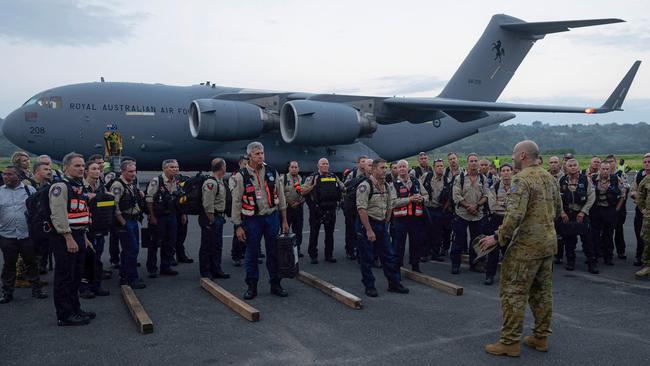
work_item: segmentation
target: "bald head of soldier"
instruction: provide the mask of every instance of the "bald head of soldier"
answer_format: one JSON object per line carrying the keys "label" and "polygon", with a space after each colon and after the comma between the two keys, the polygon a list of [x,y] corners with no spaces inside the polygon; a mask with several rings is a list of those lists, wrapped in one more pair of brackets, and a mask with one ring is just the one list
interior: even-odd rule
{"label": "bald head of soldier", "polygon": [[513,152],[512,160],[514,164],[515,169],[520,170],[530,166],[537,165],[537,160],[539,157],[539,147],[534,141],[530,140],[524,140],[515,145]]}
{"label": "bald head of soldier", "polygon": [[323,175],[328,173],[329,171],[329,163],[328,159],[324,158],[320,158],[318,162],[318,168],[319,174]]}
{"label": "bald head of soldier", "polygon": [[224,159],[219,157],[215,157],[211,162],[211,170],[213,174],[213,176],[220,178],[224,176],[226,171],[226,167],[227,165]]}

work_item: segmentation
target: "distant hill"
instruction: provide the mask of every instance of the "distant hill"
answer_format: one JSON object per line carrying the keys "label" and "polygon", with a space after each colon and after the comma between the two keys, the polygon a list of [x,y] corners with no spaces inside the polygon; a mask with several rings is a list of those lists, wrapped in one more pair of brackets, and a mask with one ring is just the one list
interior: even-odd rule
{"label": "distant hill", "polygon": [[650,151],[650,125],[644,122],[640,122],[636,124],[621,124],[565,125],[561,126],[545,124],[537,120],[531,125],[514,125],[500,126],[493,130],[468,137],[435,150],[434,155],[447,153],[452,151],[462,153],[474,152],[485,155],[494,154],[510,154],[515,144],[523,139],[532,139],[538,144],[543,153],[550,154],[569,152],[582,155],[593,154],[631,154],[644,153]]}

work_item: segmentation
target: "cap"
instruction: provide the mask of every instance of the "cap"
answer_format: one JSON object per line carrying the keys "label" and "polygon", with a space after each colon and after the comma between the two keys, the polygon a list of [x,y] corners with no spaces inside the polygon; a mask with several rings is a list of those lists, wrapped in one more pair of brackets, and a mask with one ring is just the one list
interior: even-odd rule
{"label": "cap", "polygon": [[569,153],[565,153],[567,154],[564,154],[564,158],[567,159],[571,159],[573,158],[573,154]]}

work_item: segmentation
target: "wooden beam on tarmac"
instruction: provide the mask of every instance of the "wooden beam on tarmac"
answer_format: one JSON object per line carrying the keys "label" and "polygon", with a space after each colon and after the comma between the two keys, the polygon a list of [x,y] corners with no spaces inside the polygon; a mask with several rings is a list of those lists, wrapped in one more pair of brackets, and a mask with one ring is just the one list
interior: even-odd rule
{"label": "wooden beam on tarmac", "polygon": [[200,286],[232,310],[251,322],[256,322],[260,320],[260,312],[256,309],[241,299],[240,299],[217,284],[208,278],[200,278]]}
{"label": "wooden beam on tarmac", "polygon": [[463,287],[454,284],[428,275],[410,270],[402,267],[401,272],[402,276],[412,280],[429,286],[439,290],[446,293],[456,296],[461,296],[464,290]]}
{"label": "wooden beam on tarmac", "polygon": [[311,274],[301,271],[297,274],[296,279],[319,290],[329,296],[349,307],[355,309],[361,309],[363,305],[362,303],[362,299],[323,280]]}
{"label": "wooden beam on tarmac", "polygon": [[154,331],[153,324],[131,287],[127,285],[122,285],[121,290],[125,303],[129,309],[139,329],[140,333],[144,334],[151,333]]}

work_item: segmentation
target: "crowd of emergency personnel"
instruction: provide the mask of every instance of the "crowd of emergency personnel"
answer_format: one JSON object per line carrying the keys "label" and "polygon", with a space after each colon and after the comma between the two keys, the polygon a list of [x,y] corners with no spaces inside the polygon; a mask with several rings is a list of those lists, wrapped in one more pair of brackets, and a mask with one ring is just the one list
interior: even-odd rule
{"label": "crowd of emergency personnel", "polygon": [[[372,267],[381,268],[388,282],[388,291],[405,294],[410,290],[401,284],[400,267],[407,266],[419,272],[421,262],[450,260],[451,273],[458,276],[464,259],[469,261],[470,272],[484,273],[484,285],[492,285],[507,248],[506,244],[479,259],[472,243],[498,232],[511,203],[509,196],[518,189],[514,183],[521,167],[498,160],[489,160],[472,153],[466,156],[467,165],[461,168],[457,153],[430,162],[428,153],[419,153],[417,165],[411,168],[406,160],[390,162],[359,155],[356,166],[340,175],[331,172],[327,158],[321,158],[315,166],[302,167],[294,160],[279,168],[266,164],[263,144],[252,141],[233,172],[228,175],[226,160],[216,157],[209,162],[211,175],[181,176],[176,159],[162,160],[162,171],[145,185],[138,182],[137,161],[123,156],[119,167],[108,167],[102,155],[67,154],[61,161],[61,170],[55,170],[49,156],[39,156],[32,167],[29,154],[17,151],[3,172],[0,187],[0,245],[4,258],[1,305],[12,302],[15,287],[31,287],[33,298],[47,298],[40,276],[54,270],[52,290],[58,326],[87,325],[97,314],[82,309],[80,300],[111,295],[105,283],[118,269],[119,283],[139,290],[159,276],[175,276],[178,263],[193,263],[184,246],[189,216],[197,215],[200,228],[199,275],[216,280],[232,277],[222,269],[224,226],[228,220],[233,226],[231,257],[234,267],[244,267],[245,299],[256,298],[260,275],[258,266],[266,259],[271,294],[283,297],[289,295],[281,283],[278,242],[292,232],[298,258],[308,254],[310,266],[323,261],[336,264],[334,233],[338,210],[342,210],[345,221],[345,251],[347,260],[359,266],[366,296],[378,297]],[[598,275],[600,263],[609,266],[627,258],[623,226],[627,217],[626,200],[635,199],[634,229],[636,238],[634,266],[643,266],[635,275],[650,278],[650,252],[642,243],[650,241],[650,152],[643,157],[643,167],[628,181],[628,168],[613,155],[592,158],[588,167],[581,167],[571,154],[549,157],[549,173],[556,181],[562,209],[554,220],[557,243],[553,262],[571,272],[581,267],[575,251],[579,237],[587,271]],[[308,245],[304,251],[303,236],[305,209],[308,216]],[[138,258],[141,247],[147,250],[146,262],[141,268]],[[322,256],[319,249],[319,231],[324,229]],[[528,235],[523,228],[513,236]],[[109,261],[101,259],[106,248]],[[531,165],[540,166],[541,156]]]}

